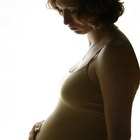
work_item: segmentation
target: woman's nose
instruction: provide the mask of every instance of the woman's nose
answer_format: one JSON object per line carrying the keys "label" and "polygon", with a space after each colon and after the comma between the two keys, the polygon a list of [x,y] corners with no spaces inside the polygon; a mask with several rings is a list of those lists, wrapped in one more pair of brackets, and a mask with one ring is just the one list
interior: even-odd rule
{"label": "woman's nose", "polygon": [[63,16],[64,20],[64,24],[67,25],[71,23],[73,19],[71,14],[68,12],[64,12]]}

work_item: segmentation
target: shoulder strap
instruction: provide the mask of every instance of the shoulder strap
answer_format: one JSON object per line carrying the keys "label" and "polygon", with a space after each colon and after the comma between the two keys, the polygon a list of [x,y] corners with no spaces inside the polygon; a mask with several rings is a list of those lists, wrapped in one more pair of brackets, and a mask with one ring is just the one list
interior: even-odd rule
{"label": "shoulder strap", "polygon": [[107,40],[102,43],[98,44],[97,44],[91,47],[89,50],[83,58],[82,60],[81,60],[68,71],[70,72],[75,72],[86,66],[91,60],[96,58],[102,49],[106,46],[111,42],[111,40]]}

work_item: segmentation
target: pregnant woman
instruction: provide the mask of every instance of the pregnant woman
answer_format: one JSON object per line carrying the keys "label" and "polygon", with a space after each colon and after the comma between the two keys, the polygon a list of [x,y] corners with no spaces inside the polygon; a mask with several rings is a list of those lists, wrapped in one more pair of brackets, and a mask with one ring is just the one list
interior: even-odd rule
{"label": "pregnant woman", "polygon": [[88,50],[80,61],[70,69],[68,77],[65,80],[61,89],[61,95],[59,103],[55,110],[47,120],[38,123],[34,125],[29,135],[29,140],[130,140],[131,136],[131,116],[132,104],[139,85],[140,74],[139,67],[135,53],[131,44],[127,37],[114,24],[123,13],[124,9],[123,3],[118,0],[48,0],[48,5],[52,8],[58,11],[60,15],[64,17],[64,24],[68,26],[73,31],[78,34],[87,34],[87,38],[89,42],[89,48]]}

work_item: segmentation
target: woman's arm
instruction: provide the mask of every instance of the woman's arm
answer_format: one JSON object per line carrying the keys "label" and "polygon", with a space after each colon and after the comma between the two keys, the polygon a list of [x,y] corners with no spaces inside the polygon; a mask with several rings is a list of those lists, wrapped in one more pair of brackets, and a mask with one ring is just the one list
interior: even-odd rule
{"label": "woman's arm", "polygon": [[136,58],[132,48],[130,44],[125,42],[114,42],[105,47],[101,53],[99,54],[97,62],[96,71],[100,86],[103,97],[104,103],[105,116],[108,134],[108,140],[130,140],[131,134],[131,112],[133,100],[137,89],[138,89],[139,81],[140,74]]}

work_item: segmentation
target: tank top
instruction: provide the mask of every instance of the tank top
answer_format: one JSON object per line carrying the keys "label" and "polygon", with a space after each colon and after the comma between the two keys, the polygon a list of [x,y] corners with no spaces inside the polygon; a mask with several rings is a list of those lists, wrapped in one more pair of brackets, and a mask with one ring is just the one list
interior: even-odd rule
{"label": "tank top", "polygon": [[101,50],[111,41],[109,40],[108,40],[100,45],[98,44],[93,47],[91,47],[81,61],[76,64],[75,66],[70,69],[70,73],[69,75],[64,82],[62,87],[61,90],[61,96],[58,105],[55,110],[45,122],[42,127],[40,131],[37,135],[36,140],[107,140],[107,133],[105,119],[104,111],[104,107],[102,95],[101,93],[91,81],[90,82],[87,74],[88,66],[90,62],[90,61],[96,58]]}

